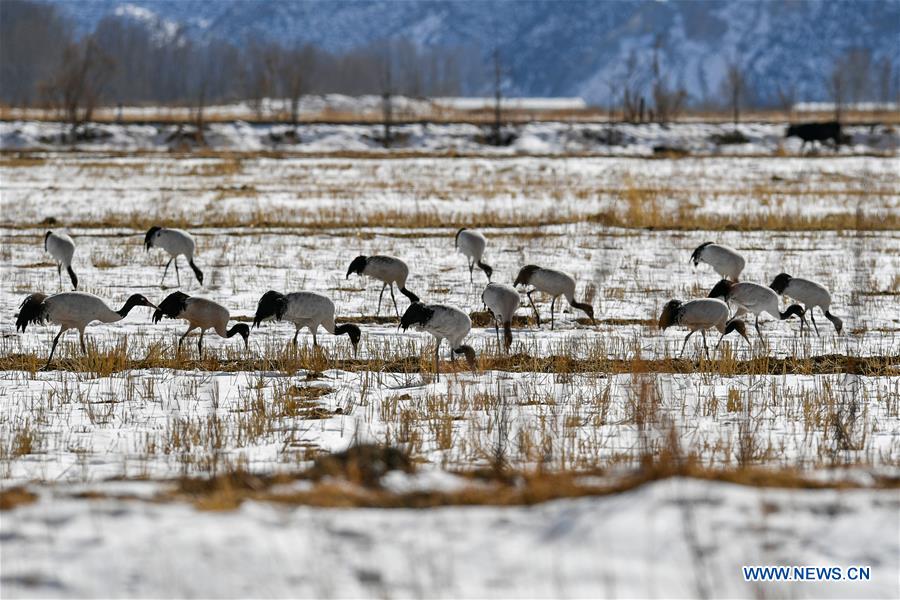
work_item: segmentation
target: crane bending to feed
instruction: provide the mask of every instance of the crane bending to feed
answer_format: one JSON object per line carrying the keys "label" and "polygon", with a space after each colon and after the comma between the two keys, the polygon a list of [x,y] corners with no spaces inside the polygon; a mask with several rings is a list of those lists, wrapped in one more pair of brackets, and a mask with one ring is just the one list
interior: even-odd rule
{"label": "crane bending to feed", "polygon": [[766,313],[779,320],[786,320],[795,315],[801,319],[801,328],[805,324],[804,311],[800,305],[796,304],[791,305],[783,312],[779,310],[778,295],[770,288],[759,284],[748,282],[735,283],[723,278],[713,288],[707,297],[712,298],[722,298],[728,303],[737,306],[736,316],[740,316],[744,311],[756,315],[755,326],[758,335],[763,339],[759,326],[759,317],[762,313]]}
{"label": "crane bending to feed", "polygon": [[831,301],[831,295],[825,287],[813,281],[793,277],[785,273],[779,273],[769,286],[778,294],[792,298],[802,304],[804,308],[804,314],[808,312],[813,325],[817,334],[819,333],[814,317],[814,308],[819,307],[827,319],[832,322],[838,335],[842,332],[843,324],[841,319],[830,313]]}
{"label": "crane bending to feed", "polygon": [[554,327],[554,315],[555,301],[559,296],[564,295],[571,306],[584,312],[594,324],[594,316],[593,307],[589,304],[576,301],[574,296],[576,283],[572,277],[560,271],[541,267],[534,265],[526,265],[519,271],[513,286],[524,285],[533,287],[526,294],[534,311],[538,326],[540,326],[540,317],[531,295],[536,290],[552,296],[551,307],[551,331]]}
{"label": "crane bending to feed", "polygon": [[230,319],[230,313],[225,307],[209,299],[189,296],[181,292],[174,292],[165,298],[153,315],[153,322],[157,323],[165,316],[169,318],[186,320],[190,327],[179,339],[177,348],[179,349],[186,336],[195,329],[200,329],[200,336],[198,342],[198,351],[202,358],[202,348],[203,334],[211,328],[219,337],[230,338],[239,334],[243,339],[245,348],[247,348],[250,331],[249,326],[245,323],[237,323],[228,331],[227,326]]}
{"label": "crane bending to feed", "polygon": [[508,354],[513,339],[511,325],[513,317],[520,304],[520,295],[516,289],[508,285],[496,283],[489,283],[485,288],[482,294],[482,300],[491,315],[494,322],[498,340],[500,344],[499,325],[502,324],[504,329],[504,348]]}
{"label": "crane bending to feed", "polygon": [[728,278],[737,283],[746,263],[743,256],[733,249],[729,247],[711,242],[705,242],[696,248],[691,255],[690,261],[696,267],[701,261],[713,267],[714,271],[722,278]]}
{"label": "crane bending to feed", "polygon": [[78,284],[78,279],[72,267],[72,262],[75,249],[75,245],[73,239],[68,235],[64,233],[57,233],[53,231],[47,231],[44,237],[44,249],[56,260],[60,288],[62,287],[61,272],[64,266],[69,276],[74,290],[77,290]]}
{"label": "crane bending to feed", "polygon": [[715,348],[717,349],[722,340],[729,332],[736,331],[750,344],[746,331],[745,323],[738,318],[729,319],[729,310],[726,303],[718,299],[705,298],[692,300],[685,303],[676,299],[672,299],[665,305],[659,318],[658,325],[661,330],[676,326],[683,326],[690,330],[684,341],[679,356],[683,355],[687,342],[694,333],[699,330],[703,338],[704,350],[708,360],[709,355],[705,333],[707,329],[715,327],[721,334]]}
{"label": "crane bending to feed", "polygon": [[492,276],[493,268],[482,261],[487,241],[484,235],[477,231],[465,228],[462,228],[457,231],[455,238],[455,246],[458,251],[467,257],[471,283],[473,280],[473,270],[476,265],[484,272],[490,283]]}
{"label": "crane bending to feed", "polygon": [[194,263],[195,242],[193,236],[187,232],[180,229],[163,228],[158,226],[153,226],[147,231],[144,242],[146,251],[153,247],[158,247],[163,249],[169,254],[170,258],[166,264],[160,286],[163,285],[169,267],[174,260],[178,286],[180,287],[180,278],[177,258],[182,255],[186,258],[199,283],[203,284],[204,276],[202,272]]}
{"label": "crane bending to feed", "polygon": [[284,294],[271,290],[261,297],[257,306],[253,327],[258,327],[262,321],[271,319],[292,322],[296,328],[292,345],[297,346],[297,337],[302,327],[307,327],[312,334],[314,346],[318,346],[316,332],[320,325],[331,335],[348,335],[355,353],[361,337],[360,328],[354,324],[335,325],[335,305],[331,299],[321,294],[305,291]]}
{"label": "crane bending to feed", "polygon": [[405,287],[409,273],[409,269],[405,262],[398,258],[381,255],[367,256],[359,255],[351,263],[347,271],[346,278],[355,273],[361,276],[365,275],[383,283],[376,311],[376,317],[379,313],[384,291],[389,285],[392,299],[397,317],[400,316],[393,290],[395,283],[399,289],[412,303],[418,302],[419,298]]}
{"label": "crane bending to feed", "polygon": [[447,339],[450,345],[451,355],[451,361],[455,360],[455,353],[464,355],[470,368],[476,371],[476,357],[474,349],[469,345],[461,344],[471,328],[471,320],[466,313],[454,307],[437,304],[428,305],[418,302],[413,302],[401,318],[400,326],[405,331],[412,325],[431,334],[436,339],[435,350],[435,371],[436,377],[439,381],[439,349],[443,339]]}
{"label": "crane bending to feed", "polygon": [[68,329],[75,329],[79,331],[81,351],[86,354],[84,334],[85,329],[91,322],[113,323],[124,319],[135,306],[157,307],[139,293],[129,297],[121,309],[114,311],[100,298],[92,294],[81,292],[65,292],[50,296],[40,293],[34,293],[26,297],[20,307],[16,322],[17,331],[25,332],[28,324],[42,324],[49,322],[60,326],[60,330],[53,341],[50,354],[44,369],[50,365],[59,339]]}

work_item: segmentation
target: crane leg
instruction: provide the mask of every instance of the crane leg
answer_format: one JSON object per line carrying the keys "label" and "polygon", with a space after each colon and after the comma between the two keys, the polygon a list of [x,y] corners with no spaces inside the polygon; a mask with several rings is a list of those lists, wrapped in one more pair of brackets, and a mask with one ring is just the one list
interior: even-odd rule
{"label": "crane leg", "polygon": [[759,325],[759,315],[756,315],[755,324],[755,328],[760,338],[760,340],[764,342],[764,339],[761,332]]}
{"label": "crane leg", "polygon": [[163,276],[160,283],[160,287],[164,287],[163,286],[168,269],[172,262],[173,258],[170,258],[165,267]]}
{"label": "crane leg", "polygon": [[703,341],[704,349],[707,360],[710,360],[710,355],[708,350],[707,341],[705,333],[705,330],[701,330],[702,337]]}
{"label": "crane leg", "polygon": [[499,347],[500,343],[499,326],[499,321],[498,321],[495,316],[494,320],[495,326],[495,331],[497,339],[498,345]]}
{"label": "crane leg", "polygon": [[202,359],[202,346],[203,336],[205,332],[205,330],[201,330],[201,332],[198,341],[198,348],[199,358]]}
{"label": "crane leg", "polygon": [[300,326],[295,329],[295,333],[292,340],[292,344],[295,348],[298,344],[297,338],[300,330]]}
{"label": "crane leg", "polygon": [[555,301],[558,297],[553,297],[551,301],[551,330],[555,329],[554,328],[554,319]]}
{"label": "crane leg", "polygon": [[379,299],[376,311],[376,315],[377,317],[380,313],[380,306],[382,302],[383,294],[384,291],[387,286],[387,283],[384,283],[379,296]]}
{"label": "crane leg", "polygon": [[314,347],[318,347],[316,331],[314,330],[312,331],[313,343]]}
{"label": "crane leg", "polygon": [[51,347],[51,351],[46,364],[44,365],[43,370],[47,369],[51,363],[53,357],[59,340],[62,335],[66,330],[62,327],[54,339]]}
{"label": "crane leg", "polygon": [[531,295],[535,290],[533,289],[525,293],[528,298],[535,315],[537,326],[540,327],[540,319],[538,311],[534,303],[533,299]]}
{"label": "crane leg", "polygon": [[[810,314],[810,318],[817,334],[817,336],[821,337],[820,336],[814,317],[814,307],[809,309],[808,310]],[[801,324],[802,326],[802,321]]]}
{"label": "crane leg", "polygon": [[82,352],[85,356],[87,353],[85,343],[84,335],[84,331],[83,330],[79,330],[80,340],[80,344]]}
{"label": "crane leg", "polygon": [[180,287],[180,277],[178,263],[177,256],[175,256],[173,260],[174,260],[174,264],[176,273],[176,279],[178,287]]}
{"label": "crane leg", "polygon": [[399,320],[400,316],[400,315],[398,307],[396,301],[394,293],[394,286],[392,282],[390,285],[390,291],[391,297],[395,310],[396,315]]}
{"label": "crane leg", "polygon": [[59,263],[58,262],[57,267],[59,283],[59,288],[61,289],[62,287],[61,274],[61,264]]}
{"label": "crane leg", "polygon": [[193,327],[189,327],[189,328],[179,339],[177,346],[177,351],[180,351],[182,343],[184,340],[194,328]]}
{"label": "crane leg", "polygon": [[436,342],[435,351],[435,367],[436,381],[439,381],[439,349],[441,341],[439,338]]}
{"label": "crane leg", "polygon": [[474,260],[469,260],[468,266],[470,274],[470,283],[474,283],[473,274],[474,264]]}
{"label": "crane leg", "polygon": [[692,330],[685,338],[682,348],[679,354],[678,358],[681,358],[685,349],[687,343],[689,339],[689,338],[696,332]]}

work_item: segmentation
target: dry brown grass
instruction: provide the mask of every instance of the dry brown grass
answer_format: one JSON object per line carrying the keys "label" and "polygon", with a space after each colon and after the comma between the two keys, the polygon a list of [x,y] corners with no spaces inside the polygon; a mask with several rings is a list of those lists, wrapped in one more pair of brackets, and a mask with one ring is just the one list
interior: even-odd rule
{"label": "dry brown grass", "polygon": [[38,498],[37,494],[31,492],[23,487],[16,486],[11,488],[0,490],[0,511],[4,511],[11,510],[15,508],[35,502]]}
{"label": "dry brown grass", "polygon": [[[843,373],[870,376],[896,376],[900,370],[900,355],[856,357],[838,354],[823,355],[804,358],[761,356],[745,360],[737,360],[728,352],[722,358],[711,360],[681,358],[642,359],[639,355],[633,358],[595,358],[581,359],[566,355],[533,356],[526,354],[504,355],[482,355],[478,357],[478,370],[548,373],[602,373],[606,374],[649,373],[709,373],[727,377],[743,375],[816,375]],[[321,349],[309,350],[305,348],[268,352],[262,357],[242,358],[205,352],[203,360],[192,358],[186,352],[176,356],[164,355],[159,347],[153,347],[143,359],[129,359],[123,345],[98,353],[92,347],[87,356],[74,358],[55,358],[51,369],[105,376],[133,369],[164,369],[232,372],[276,370],[289,373],[303,370],[316,372],[332,369],[354,372],[418,373],[432,370],[430,357],[393,354],[378,358],[360,359],[331,357]],[[0,370],[35,372],[43,366],[46,358],[33,354],[8,354],[0,358]],[[463,361],[441,363],[441,371],[468,372]]]}

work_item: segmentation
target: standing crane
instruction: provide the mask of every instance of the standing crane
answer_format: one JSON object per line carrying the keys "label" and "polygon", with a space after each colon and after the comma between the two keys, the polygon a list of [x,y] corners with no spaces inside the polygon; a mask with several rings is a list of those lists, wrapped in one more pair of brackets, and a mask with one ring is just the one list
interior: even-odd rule
{"label": "standing crane", "polygon": [[195,329],[200,329],[200,336],[198,342],[198,351],[202,358],[202,343],[205,332],[211,328],[221,338],[230,338],[238,334],[243,338],[246,349],[250,332],[249,326],[245,323],[237,323],[228,331],[227,326],[230,319],[230,312],[223,306],[206,298],[192,297],[179,291],[173,293],[166,297],[153,314],[153,322],[157,323],[165,316],[169,318],[186,320],[190,327],[179,339],[177,347],[179,351],[183,340]]}
{"label": "standing crane", "polygon": [[504,332],[504,348],[508,354],[512,341],[511,325],[514,315],[520,304],[520,296],[518,291],[512,286],[496,283],[489,283],[485,288],[482,294],[482,300],[493,318],[499,346],[500,341],[499,324],[503,324]]}
{"label": "standing crane", "polygon": [[576,301],[574,296],[576,283],[572,277],[560,271],[541,267],[534,265],[525,265],[519,272],[513,285],[532,285],[532,289],[526,292],[528,298],[536,318],[538,326],[540,326],[540,317],[531,295],[536,290],[552,296],[551,307],[551,331],[554,327],[554,315],[555,301],[560,295],[564,295],[571,306],[584,312],[594,324],[594,316],[593,307],[589,304]]}
{"label": "standing crane", "polygon": [[135,294],[129,297],[121,309],[115,311],[108,307],[105,302],[95,295],[82,292],[65,292],[50,296],[40,293],[34,293],[27,296],[20,306],[16,322],[17,331],[25,332],[28,324],[43,324],[49,322],[60,326],[60,330],[53,341],[50,354],[44,369],[50,365],[60,337],[69,329],[75,329],[79,332],[81,351],[86,354],[84,334],[85,328],[92,322],[112,323],[124,319],[135,306],[157,307],[140,294]]}
{"label": "standing crane", "polygon": [[682,355],[689,339],[697,330],[701,331],[705,354],[709,360],[709,355],[705,331],[714,327],[721,333],[716,349],[727,334],[735,330],[750,344],[746,331],[745,323],[738,318],[729,319],[729,310],[726,303],[718,299],[705,298],[685,302],[675,299],[670,300],[664,307],[658,322],[658,327],[662,330],[675,326],[683,326],[690,330],[684,341],[683,345],[679,354],[679,359]]}
{"label": "standing crane", "polygon": [[705,242],[696,248],[691,255],[690,261],[696,267],[701,261],[713,267],[714,271],[722,278],[729,278],[736,283],[745,265],[745,258],[735,250],[729,247],[711,242]]}
{"label": "standing crane", "polygon": [[820,335],[814,317],[814,308],[819,307],[827,319],[832,322],[838,335],[842,332],[843,324],[842,320],[830,313],[831,297],[827,289],[820,284],[809,280],[793,277],[786,273],[779,273],[769,286],[779,295],[784,295],[801,303],[804,307],[804,314],[808,312],[817,335]]}
{"label": "standing crane", "polygon": [[146,251],[153,247],[158,247],[163,249],[169,254],[170,258],[166,264],[160,286],[163,285],[169,267],[174,260],[178,286],[180,287],[180,278],[177,258],[181,255],[185,256],[198,281],[202,287],[204,277],[203,273],[194,263],[195,242],[193,236],[184,230],[171,228],[165,228],[154,226],[147,231],[144,242]]}
{"label": "standing crane", "polygon": [[473,282],[473,271],[476,264],[486,275],[490,283],[493,271],[492,267],[482,261],[482,259],[487,242],[485,236],[478,231],[465,228],[462,228],[457,231],[455,238],[455,246],[458,251],[467,257],[470,274],[470,282]]}
{"label": "standing crane", "polygon": [[397,317],[400,317],[393,289],[395,283],[399,289],[412,303],[418,302],[420,298],[405,288],[409,272],[408,267],[405,262],[398,258],[382,255],[366,256],[360,255],[351,262],[347,271],[346,278],[355,273],[361,276],[365,275],[383,283],[379,298],[376,316],[380,313],[380,308],[385,288],[390,287],[391,296]]}
{"label": "standing crane", "polygon": [[72,261],[75,250],[75,245],[73,240],[68,234],[51,231],[47,231],[44,237],[44,249],[56,260],[59,282],[59,287],[62,288],[61,275],[62,268],[65,267],[75,291],[78,285],[78,279],[72,267]]}
{"label": "standing crane", "polygon": [[736,317],[748,311],[756,316],[755,327],[760,339],[763,339],[759,326],[759,316],[764,312],[779,320],[785,320],[795,315],[801,319],[801,328],[805,324],[804,311],[800,305],[796,304],[791,305],[783,312],[779,311],[778,295],[770,288],[759,284],[748,282],[735,283],[726,279],[721,279],[713,288],[709,294],[708,298],[721,298],[737,307]]}
{"label": "standing crane", "polygon": [[418,302],[413,302],[407,309],[401,319],[400,326],[405,331],[411,326],[415,326],[419,329],[426,331],[435,337],[435,374],[439,381],[439,349],[443,339],[448,339],[451,351],[450,357],[453,362],[456,354],[464,355],[470,368],[476,371],[476,358],[474,349],[470,346],[461,343],[471,329],[471,320],[466,313],[454,307],[437,304],[428,305]]}
{"label": "standing crane", "polygon": [[335,306],[332,300],[321,294],[305,291],[283,294],[270,290],[260,298],[252,327],[258,327],[262,321],[272,319],[292,322],[296,328],[292,345],[297,346],[297,337],[302,327],[307,327],[312,334],[314,347],[318,345],[316,336],[317,330],[320,325],[331,335],[348,335],[355,353],[361,337],[360,328],[354,324],[335,325]]}

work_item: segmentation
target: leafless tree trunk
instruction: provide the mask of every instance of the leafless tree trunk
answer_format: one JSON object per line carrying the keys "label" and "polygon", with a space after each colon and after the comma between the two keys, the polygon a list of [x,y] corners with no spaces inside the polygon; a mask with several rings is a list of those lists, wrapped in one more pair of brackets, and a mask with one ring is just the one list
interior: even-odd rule
{"label": "leafless tree trunk", "polygon": [[842,106],[845,100],[846,84],[846,79],[844,69],[843,61],[839,60],[834,66],[830,75],[829,82],[829,88],[834,105],[834,120],[840,123],[842,115]]}
{"label": "leafless tree trunk", "polygon": [[727,66],[726,77],[724,81],[726,95],[728,96],[732,111],[734,127],[736,131],[740,120],[740,116],[741,102],[744,96],[745,81],[742,67],[737,61],[733,61]]}
{"label": "leafless tree trunk", "polygon": [[492,135],[494,145],[501,145],[502,101],[502,67],[499,49],[496,45],[493,52],[494,80],[494,114],[493,131]]}
{"label": "leafless tree trunk", "polygon": [[64,52],[62,63],[56,75],[46,88],[51,96],[57,98],[64,113],[66,121],[70,124],[70,138],[74,141],[77,136],[78,127],[91,120],[95,108],[115,66],[114,61],[101,51],[91,36],[82,42],[70,44]]}
{"label": "leafless tree trunk", "polygon": [[383,137],[382,142],[385,148],[390,147],[392,140],[392,134],[391,130],[393,115],[393,70],[392,49],[389,42],[385,47],[383,61],[382,86]]}

